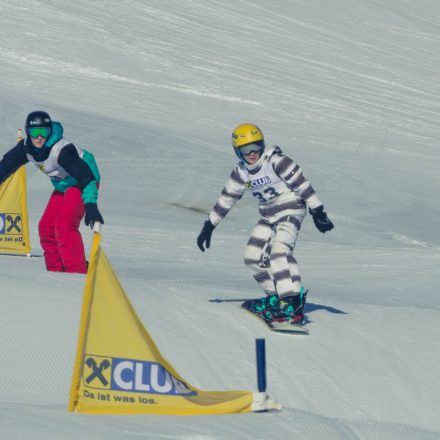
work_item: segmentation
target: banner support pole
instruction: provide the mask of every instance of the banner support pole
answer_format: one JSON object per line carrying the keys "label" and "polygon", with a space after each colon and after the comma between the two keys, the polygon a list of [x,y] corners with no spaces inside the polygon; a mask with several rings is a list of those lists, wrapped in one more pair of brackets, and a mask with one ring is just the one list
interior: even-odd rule
{"label": "banner support pole", "polygon": [[257,373],[257,384],[259,392],[266,392],[267,383],[266,380],[266,363],[265,342],[265,338],[259,338],[255,340],[256,344],[256,351]]}
{"label": "banner support pole", "polygon": [[252,411],[257,412],[266,412],[270,410],[281,410],[283,406],[269,399],[269,397],[266,392],[267,385],[266,376],[266,363],[265,340],[264,338],[258,338],[255,340],[256,348],[257,379],[258,393],[253,393]]}

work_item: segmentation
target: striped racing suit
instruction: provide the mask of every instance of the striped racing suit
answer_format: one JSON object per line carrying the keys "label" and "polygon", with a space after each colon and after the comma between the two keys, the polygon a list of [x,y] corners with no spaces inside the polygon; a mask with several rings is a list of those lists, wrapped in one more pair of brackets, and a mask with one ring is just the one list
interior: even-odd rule
{"label": "striped racing suit", "polygon": [[268,296],[276,292],[280,298],[301,292],[301,279],[297,261],[294,256],[293,252],[301,225],[305,217],[307,207],[313,209],[322,205],[310,183],[304,176],[300,167],[291,159],[283,154],[280,148],[276,146],[264,151],[257,163],[250,165],[240,161],[233,170],[218,200],[209,214],[209,219],[214,226],[218,225],[245,192],[249,191],[258,203],[260,218],[253,230],[244,251],[244,263],[255,272],[254,277]]}

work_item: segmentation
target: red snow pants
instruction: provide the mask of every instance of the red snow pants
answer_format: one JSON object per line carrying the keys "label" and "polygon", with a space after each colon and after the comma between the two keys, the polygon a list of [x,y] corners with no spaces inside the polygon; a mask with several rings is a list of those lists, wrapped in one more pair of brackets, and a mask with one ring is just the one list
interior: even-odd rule
{"label": "red snow pants", "polygon": [[79,231],[79,226],[85,212],[81,191],[75,187],[71,187],[64,193],[54,190],[50,197],[44,212],[39,223],[39,228],[40,242],[43,249],[47,271],[78,273],[87,273],[84,247],[81,235]]}

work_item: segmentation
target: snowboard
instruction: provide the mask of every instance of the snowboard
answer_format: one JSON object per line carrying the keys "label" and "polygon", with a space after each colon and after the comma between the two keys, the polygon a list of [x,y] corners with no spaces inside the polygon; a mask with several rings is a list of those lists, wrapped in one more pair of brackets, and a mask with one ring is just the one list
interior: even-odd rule
{"label": "snowboard", "polygon": [[259,316],[241,305],[242,308],[248,313],[253,316],[265,325],[269,329],[274,332],[290,334],[310,334],[309,330],[301,324],[293,324],[289,322],[275,322],[269,323]]}

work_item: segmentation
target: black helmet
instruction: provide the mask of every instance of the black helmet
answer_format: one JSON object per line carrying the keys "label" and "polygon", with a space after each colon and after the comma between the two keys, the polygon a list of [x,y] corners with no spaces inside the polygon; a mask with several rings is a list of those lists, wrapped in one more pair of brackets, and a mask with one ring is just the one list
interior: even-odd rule
{"label": "black helmet", "polygon": [[28,131],[30,126],[31,127],[46,127],[50,128],[50,132],[52,129],[52,122],[50,117],[48,113],[43,111],[34,111],[30,113],[29,113],[26,119],[25,126],[25,131],[27,135],[29,135]]}

